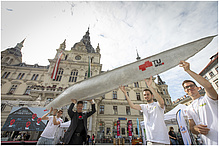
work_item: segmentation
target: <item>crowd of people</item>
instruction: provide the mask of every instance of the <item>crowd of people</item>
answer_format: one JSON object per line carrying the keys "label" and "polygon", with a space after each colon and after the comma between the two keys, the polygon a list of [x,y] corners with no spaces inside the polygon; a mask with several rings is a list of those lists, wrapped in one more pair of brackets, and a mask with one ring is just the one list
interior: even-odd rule
{"label": "crowd of people", "polygon": [[[206,92],[205,96],[201,96],[198,91],[198,88],[195,82],[191,80],[185,80],[182,84],[185,92],[192,98],[193,102],[189,105],[187,110],[189,122],[189,126],[192,133],[197,135],[201,140],[202,144],[209,145],[218,145],[218,95],[212,86],[206,79],[201,76],[190,70],[190,64],[182,60],[179,64],[184,70],[189,75],[202,86],[203,86]],[[120,86],[121,91],[123,92],[126,97],[127,101],[131,108],[143,112],[147,141],[147,145],[158,145],[183,144],[182,137],[180,133],[181,132],[175,133],[173,127],[170,127],[169,134],[164,121],[164,115],[165,105],[163,99],[152,86],[152,75],[149,79],[145,79],[148,88],[143,91],[144,98],[147,102],[147,104],[134,104],[130,99],[128,94],[127,94],[125,86]],[[92,138],[87,136],[87,118],[96,112],[95,105],[93,100],[88,101],[92,104],[92,110],[89,112],[82,112],[83,106],[83,102],[71,99],[72,102],[68,110],[68,114],[71,119],[71,123],[69,127],[65,133],[63,139],[63,144],[78,145],[94,143],[94,134]],[[59,117],[62,115],[63,111],[59,110],[59,111],[51,109],[50,112],[43,116],[41,120],[49,120],[48,124],[43,132],[40,137],[37,144],[45,144],[49,145],[54,144],[54,138],[55,130],[59,124],[64,121]],[[73,111],[73,107],[74,107],[77,102],[76,112]],[[53,116],[49,116],[47,115],[53,111]],[[154,97],[155,98],[157,102],[154,101]]]}

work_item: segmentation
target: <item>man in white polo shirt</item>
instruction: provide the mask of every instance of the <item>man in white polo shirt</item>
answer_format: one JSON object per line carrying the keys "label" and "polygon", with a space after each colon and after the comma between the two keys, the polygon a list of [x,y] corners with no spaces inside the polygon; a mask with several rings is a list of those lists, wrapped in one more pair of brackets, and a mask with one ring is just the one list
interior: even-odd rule
{"label": "man in white polo shirt", "polygon": [[[48,114],[43,115],[41,119],[44,120],[49,120],[46,127],[45,128],[39,139],[37,143],[37,145],[54,145],[54,137],[56,130],[59,125],[59,124],[63,122],[64,121],[60,118],[63,112],[64,111],[60,110],[57,112],[57,109],[54,110],[54,112],[52,106]],[[53,116],[48,116],[52,111],[53,111]],[[55,114],[57,113],[57,115]]]}
{"label": "man in white polo shirt", "polygon": [[190,70],[190,65],[188,62],[182,61],[181,60],[180,65],[180,66],[184,68],[185,72],[186,72],[201,85],[203,86],[206,92],[204,96],[202,96],[199,94],[197,85],[193,81],[189,80],[185,80],[182,84],[183,87],[185,92],[193,99],[192,103],[188,106],[187,111],[189,122],[190,129],[192,133],[197,135],[201,138],[202,142],[202,144],[207,145],[218,145],[218,95],[217,93],[212,86],[211,83],[201,76]]}
{"label": "man in white polo shirt", "polygon": [[[152,84],[152,76],[151,76],[149,81],[145,79],[145,81],[149,89],[145,89],[143,93],[145,100],[149,103],[147,104],[139,104],[141,105],[133,104],[132,102],[129,98],[129,96],[128,96],[124,86],[121,86],[120,88],[123,93],[124,93],[131,108],[143,111],[145,127],[146,131],[147,143],[147,145],[159,145],[170,144],[169,136],[168,135],[168,131],[166,126],[164,122],[164,112],[165,108],[164,106],[164,102],[162,98],[154,89],[151,84]],[[154,98],[159,102],[154,102],[152,97],[156,97]]]}

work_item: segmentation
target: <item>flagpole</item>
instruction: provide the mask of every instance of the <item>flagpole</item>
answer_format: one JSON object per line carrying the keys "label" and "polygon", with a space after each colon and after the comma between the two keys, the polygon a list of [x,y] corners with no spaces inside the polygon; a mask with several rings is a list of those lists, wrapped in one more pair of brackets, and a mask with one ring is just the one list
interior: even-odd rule
{"label": "flagpole", "polygon": [[[88,78],[91,77],[91,65],[90,56],[88,56],[88,72],[87,76]],[[92,133],[92,120],[93,114],[90,118],[89,122],[88,135],[90,135],[91,137]]]}

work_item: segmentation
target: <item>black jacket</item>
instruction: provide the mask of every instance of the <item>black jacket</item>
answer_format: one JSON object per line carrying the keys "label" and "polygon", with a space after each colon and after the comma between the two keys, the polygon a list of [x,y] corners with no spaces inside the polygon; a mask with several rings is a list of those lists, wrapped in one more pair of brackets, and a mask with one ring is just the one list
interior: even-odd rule
{"label": "black jacket", "polygon": [[[73,134],[77,127],[78,117],[79,116],[77,111],[75,112],[72,111],[73,108],[75,104],[73,103],[72,103],[69,108],[68,110],[68,114],[71,119],[71,123],[68,129],[65,133],[63,141],[66,144],[68,144]],[[87,137],[87,118],[89,117],[96,112],[95,105],[96,104],[92,104],[92,111],[85,113],[82,114],[84,122],[84,125],[86,133],[85,137],[86,135]],[[86,137],[83,138],[86,139]]]}

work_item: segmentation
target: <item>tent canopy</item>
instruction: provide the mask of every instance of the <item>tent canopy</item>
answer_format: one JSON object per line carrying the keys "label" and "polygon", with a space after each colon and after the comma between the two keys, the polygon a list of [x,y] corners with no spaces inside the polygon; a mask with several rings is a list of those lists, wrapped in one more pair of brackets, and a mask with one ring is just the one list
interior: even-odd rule
{"label": "tent canopy", "polygon": [[177,106],[170,111],[165,114],[164,115],[164,120],[167,125],[176,124],[177,124],[176,121],[176,114],[179,109],[181,109],[182,110],[184,115],[186,116],[187,115],[186,112],[187,114],[186,110],[187,106],[182,104],[178,104]]}

